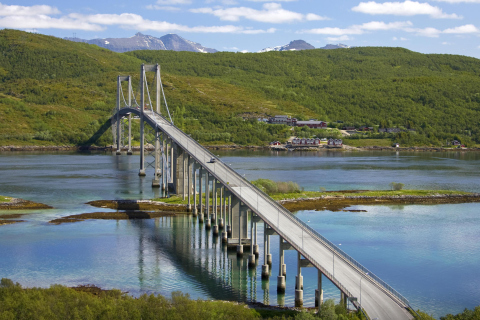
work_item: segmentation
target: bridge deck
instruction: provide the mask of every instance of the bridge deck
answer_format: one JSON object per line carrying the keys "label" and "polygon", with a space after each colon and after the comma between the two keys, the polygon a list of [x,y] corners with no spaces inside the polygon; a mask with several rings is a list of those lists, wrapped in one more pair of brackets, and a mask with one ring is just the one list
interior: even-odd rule
{"label": "bridge deck", "polygon": [[[407,302],[398,297],[398,294],[392,293],[392,289],[379,282],[377,278],[370,273],[366,273],[364,268],[358,264],[352,263],[352,259],[302,222],[295,217],[286,209],[264,194],[244,179],[227,165],[220,161],[208,163],[213,155],[206,149],[179,129],[174,126],[161,116],[150,111],[145,111],[144,120],[151,125],[158,128],[172,138],[175,142],[230,190],[245,204],[287,241],[317,268],[349,297],[357,297],[357,305],[360,303],[371,319],[413,319],[412,315],[406,310],[408,306]],[[131,112],[139,114],[141,110],[133,108],[125,108],[120,111],[122,115]]]}

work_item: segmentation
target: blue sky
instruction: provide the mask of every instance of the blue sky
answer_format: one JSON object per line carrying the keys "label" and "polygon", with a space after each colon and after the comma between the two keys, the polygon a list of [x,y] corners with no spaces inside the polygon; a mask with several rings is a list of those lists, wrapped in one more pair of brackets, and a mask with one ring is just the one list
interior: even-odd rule
{"label": "blue sky", "polygon": [[158,37],[171,33],[175,33],[187,39],[221,51],[242,51],[255,52],[267,47],[282,45],[301,38],[316,47],[322,47],[329,43],[341,43],[353,46],[378,46],[403,47],[417,52],[459,54],[480,58],[480,0],[379,1],[357,0],[336,1],[332,0],[279,0],[275,1],[255,0],[141,0],[135,1],[113,0],[85,0],[81,1],[39,0],[13,0],[0,2],[0,28],[17,29],[62,37],[76,36],[85,39],[116,37],[130,37],[139,32]]}

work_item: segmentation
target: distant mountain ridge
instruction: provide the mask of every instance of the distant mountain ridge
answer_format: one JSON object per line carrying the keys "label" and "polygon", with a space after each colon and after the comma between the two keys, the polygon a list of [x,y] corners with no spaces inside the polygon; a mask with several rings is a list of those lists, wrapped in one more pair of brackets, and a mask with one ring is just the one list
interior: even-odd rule
{"label": "distant mountain ridge", "polygon": [[136,33],[133,37],[127,38],[109,38],[88,40],[68,37],[63,39],[78,42],[82,42],[97,45],[115,52],[125,52],[137,50],[161,50],[184,51],[211,53],[217,52],[217,50],[205,47],[200,44],[183,38],[175,34],[168,34],[159,38],[148,35],[145,35],[141,33]]}
{"label": "distant mountain ridge", "polygon": [[[308,43],[303,40],[294,40],[289,43],[289,44],[281,46],[271,47],[265,48],[257,52],[261,53],[272,51],[290,51],[309,50],[314,49],[316,48],[312,45]],[[337,45],[332,44],[328,44],[325,46],[318,49],[334,49],[345,48],[349,48],[351,47],[340,43]]]}

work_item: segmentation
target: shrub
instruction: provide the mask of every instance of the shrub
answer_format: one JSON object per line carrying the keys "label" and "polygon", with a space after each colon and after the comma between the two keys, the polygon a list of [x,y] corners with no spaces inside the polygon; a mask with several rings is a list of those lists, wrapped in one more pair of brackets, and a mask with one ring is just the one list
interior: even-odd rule
{"label": "shrub", "polygon": [[399,191],[403,189],[404,185],[405,184],[401,183],[392,182],[388,185],[390,186],[392,190],[397,191]]}

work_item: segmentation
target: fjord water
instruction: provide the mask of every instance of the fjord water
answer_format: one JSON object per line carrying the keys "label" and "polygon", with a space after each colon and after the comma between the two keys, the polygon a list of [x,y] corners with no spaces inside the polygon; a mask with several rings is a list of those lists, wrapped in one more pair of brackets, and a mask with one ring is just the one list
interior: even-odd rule
{"label": "fjord water", "polygon": [[[91,220],[71,224],[51,225],[47,221],[71,214],[111,211],[88,206],[84,202],[101,199],[149,199],[159,195],[151,186],[152,169],[145,178],[138,177],[138,156],[116,156],[109,153],[1,153],[0,158],[0,195],[9,195],[49,204],[56,209],[33,211],[21,217],[28,222],[0,227],[0,277],[9,278],[26,286],[46,287],[55,283],[67,285],[93,284],[106,288],[117,288],[135,295],[146,293],[160,293],[168,296],[173,290],[188,293],[194,298],[256,301],[274,305],[280,304],[293,305],[296,262],[296,254],[292,251],[286,251],[287,275],[287,290],[285,295],[276,295],[276,276],[278,272],[278,237],[272,237],[272,275],[269,282],[262,281],[260,275],[263,254],[256,269],[249,270],[245,259],[237,259],[235,253],[229,252],[192,217],[185,215],[148,220],[117,221]],[[457,313],[480,304],[480,204],[383,206],[357,206],[349,208],[367,212],[300,211],[297,215],[405,296],[412,305],[438,317],[447,313]],[[250,180],[262,178],[284,181],[291,180],[308,190],[386,189],[390,182],[403,182],[406,188],[425,189],[448,189],[480,192],[480,153],[322,152],[317,153],[232,151],[217,152],[221,159]],[[306,306],[313,306],[316,281],[316,271],[306,267],[302,272],[304,276],[304,297]],[[325,279],[325,298],[339,299],[339,292]],[[259,225],[258,236],[263,240],[263,228]],[[20,213],[1,210],[0,214]]]}

